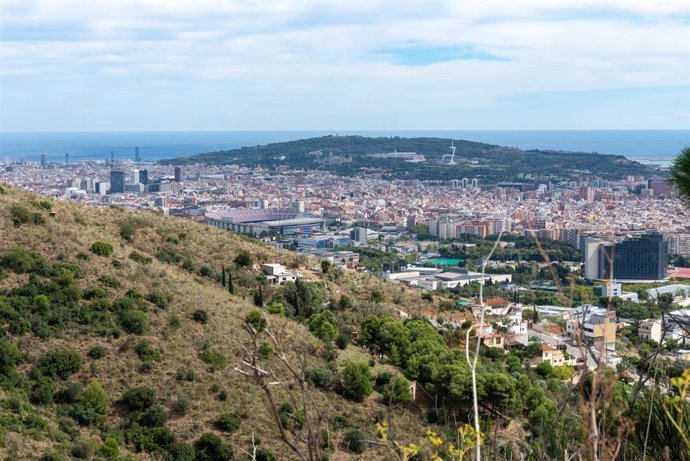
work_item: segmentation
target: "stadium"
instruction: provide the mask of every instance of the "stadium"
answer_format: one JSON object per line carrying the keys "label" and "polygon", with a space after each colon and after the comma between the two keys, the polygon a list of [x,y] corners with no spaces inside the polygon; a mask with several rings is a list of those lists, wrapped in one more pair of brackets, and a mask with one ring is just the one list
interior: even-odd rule
{"label": "stadium", "polygon": [[215,227],[255,237],[273,235],[310,234],[316,231],[325,229],[325,223],[324,219],[307,214],[288,209],[272,208],[264,209],[238,209],[219,212],[213,212],[206,214],[204,222]]}

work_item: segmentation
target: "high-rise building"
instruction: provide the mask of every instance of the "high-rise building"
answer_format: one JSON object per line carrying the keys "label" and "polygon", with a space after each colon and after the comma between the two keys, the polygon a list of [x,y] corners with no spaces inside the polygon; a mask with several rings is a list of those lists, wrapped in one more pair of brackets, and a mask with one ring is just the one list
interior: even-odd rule
{"label": "high-rise building", "polygon": [[65,165],[69,164],[69,153],[65,153]]}
{"label": "high-rise building", "polygon": [[47,167],[47,158],[45,154],[41,154],[40,160],[41,164],[41,169],[46,169]]}
{"label": "high-rise building", "polygon": [[135,162],[139,163],[141,160],[140,151],[138,146],[136,146],[135,149]]}
{"label": "high-rise building", "polygon": [[148,183],[148,173],[147,169],[144,169],[139,172],[139,182],[144,185],[147,185]]}
{"label": "high-rise building", "polygon": [[599,278],[604,279],[612,278],[616,280],[663,280],[667,277],[668,243],[660,234],[654,232],[636,236],[630,236],[615,244],[601,246],[599,258],[600,267],[599,272]]}
{"label": "high-rise building", "polygon": [[178,166],[177,165],[174,169],[174,181],[180,183],[182,178],[182,171],[180,167]]}
{"label": "high-rise building", "polygon": [[140,173],[138,169],[133,169],[130,173],[130,184],[136,184],[140,183]]}
{"label": "high-rise building", "polygon": [[111,168],[114,167],[115,160],[115,155],[113,150],[111,150],[111,159],[110,164]]}
{"label": "high-rise building", "polygon": [[110,193],[125,193],[125,171],[119,170],[111,170],[110,175]]}

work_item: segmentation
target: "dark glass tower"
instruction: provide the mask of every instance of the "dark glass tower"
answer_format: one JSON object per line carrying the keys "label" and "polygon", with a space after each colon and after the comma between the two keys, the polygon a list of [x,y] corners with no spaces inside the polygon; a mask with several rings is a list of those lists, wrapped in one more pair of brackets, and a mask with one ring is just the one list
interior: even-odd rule
{"label": "dark glass tower", "polygon": [[112,170],[110,173],[110,193],[124,193],[125,189],[125,172],[121,170]]}
{"label": "dark glass tower", "polygon": [[617,280],[658,280],[665,279],[667,275],[668,244],[659,233],[648,233],[639,236],[629,237],[613,245],[605,245],[600,248],[600,278],[605,279],[611,278],[611,259],[613,262],[613,278]]}

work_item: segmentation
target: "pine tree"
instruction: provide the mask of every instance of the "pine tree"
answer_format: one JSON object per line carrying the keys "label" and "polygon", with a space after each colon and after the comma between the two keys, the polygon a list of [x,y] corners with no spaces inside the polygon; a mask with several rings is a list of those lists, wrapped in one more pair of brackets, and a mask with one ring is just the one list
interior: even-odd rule
{"label": "pine tree", "polygon": [[264,304],[263,289],[262,287],[259,287],[257,291],[254,294],[254,304],[258,307],[263,307]]}

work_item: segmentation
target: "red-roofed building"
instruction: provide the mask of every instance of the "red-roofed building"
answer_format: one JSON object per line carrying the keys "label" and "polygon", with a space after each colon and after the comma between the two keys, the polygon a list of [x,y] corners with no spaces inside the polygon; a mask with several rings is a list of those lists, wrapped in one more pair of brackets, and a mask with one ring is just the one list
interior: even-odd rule
{"label": "red-roofed building", "polygon": [[675,278],[690,279],[690,268],[679,268],[677,269],[671,270],[669,273],[670,278]]}

